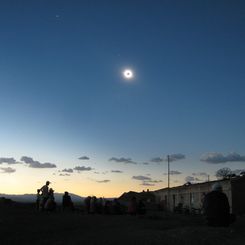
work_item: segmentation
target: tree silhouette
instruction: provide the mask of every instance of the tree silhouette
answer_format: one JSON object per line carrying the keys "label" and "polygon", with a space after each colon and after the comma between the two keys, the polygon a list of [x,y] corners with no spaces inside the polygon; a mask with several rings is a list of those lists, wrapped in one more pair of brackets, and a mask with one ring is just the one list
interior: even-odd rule
{"label": "tree silhouette", "polygon": [[231,169],[226,167],[222,168],[216,171],[216,177],[219,179],[226,179],[231,177],[232,173]]}

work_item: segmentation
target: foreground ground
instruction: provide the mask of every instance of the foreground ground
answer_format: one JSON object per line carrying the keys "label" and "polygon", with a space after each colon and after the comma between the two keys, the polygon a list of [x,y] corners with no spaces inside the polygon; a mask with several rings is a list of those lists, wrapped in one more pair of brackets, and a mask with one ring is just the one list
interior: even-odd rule
{"label": "foreground ground", "polygon": [[165,245],[169,244],[180,245],[206,245],[213,244],[226,245],[244,244],[245,238],[245,217],[238,217],[237,222],[228,228],[211,228],[206,226],[205,222],[201,216],[172,215],[159,212],[155,213],[151,212],[143,216],[113,215],[109,216],[101,215],[86,215],[80,212],[70,213],[65,213],[59,212],[51,214],[34,212],[33,208],[27,207],[0,207],[0,244],[4,245],[7,244],[47,244],[51,245],[56,244],[106,244],[129,244],[157,244]]}

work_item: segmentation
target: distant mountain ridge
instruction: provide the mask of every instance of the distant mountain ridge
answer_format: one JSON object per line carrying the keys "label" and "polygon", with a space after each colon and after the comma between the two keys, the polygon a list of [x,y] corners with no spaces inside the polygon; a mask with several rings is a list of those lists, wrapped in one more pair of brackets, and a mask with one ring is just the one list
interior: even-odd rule
{"label": "distant mountain ridge", "polygon": [[[0,193],[0,197],[4,197],[13,200],[11,201],[26,203],[31,203],[36,201],[36,194],[6,194]],[[82,197],[78,195],[71,193],[69,193],[73,202],[76,203],[81,203],[84,201],[85,197]],[[62,202],[62,198],[64,194],[65,193],[55,193],[54,195],[57,203],[61,203]]]}

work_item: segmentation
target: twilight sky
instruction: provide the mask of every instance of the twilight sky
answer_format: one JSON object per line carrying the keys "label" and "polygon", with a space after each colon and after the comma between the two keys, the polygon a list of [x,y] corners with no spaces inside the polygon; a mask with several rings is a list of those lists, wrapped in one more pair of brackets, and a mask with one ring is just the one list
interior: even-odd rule
{"label": "twilight sky", "polygon": [[[85,0],[81,1],[49,0],[28,1],[2,0],[0,4],[0,123],[0,193],[34,193],[47,179],[52,182],[51,187],[58,192],[69,191],[80,195],[115,196],[130,190],[140,191],[147,188],[153,190],[165,187],[167,183],[167,173],[166,155],[170,154],[171,164],[171,186],[181,185],[188,180],[195,182],[207,180],[208,174],[212,180],[216,170],[227,166],[237,172],[245,168],[245,68],[245,1],[197,0],[110,0]],[[122,74],[125,69],[132,69],[135,78],[129,80],[125,79]]]}

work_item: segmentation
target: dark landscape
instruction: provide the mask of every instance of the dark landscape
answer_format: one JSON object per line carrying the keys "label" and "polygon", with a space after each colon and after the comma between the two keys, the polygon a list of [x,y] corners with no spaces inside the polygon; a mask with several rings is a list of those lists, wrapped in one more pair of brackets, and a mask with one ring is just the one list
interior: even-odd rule
{"label": "dark landscape", "polygon": [[177,245],[206,244],[219,244],[226,245],[244,244],[245,236],[245,216],[237,217],[237,221],[228,228],[214,228],[206,226],[204,217],[200,215],[190,215],[165,213],[162,211],[150,211],[143,215],[129,216],[131,215],[108,215],[100,214],[89,215],[84,213],[82,207],[73,212],[62,212],[59,208],[55,213],[36,212],[34,205],[28,204],[13,203],[9,204],[1,204],[0,211],[0,224],[1,244],[84,244],[173,244]]}
{"label": "dark landscape", "polygon": [[0,245],[245,245],[245,68],[245,0],[40,0],[0,0],[0,138]]}

